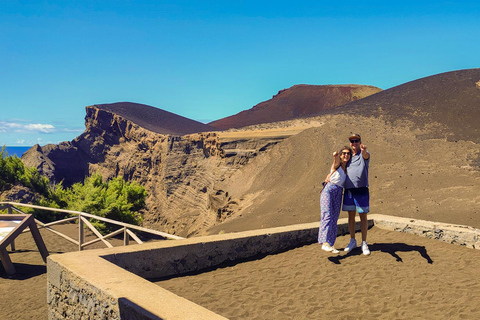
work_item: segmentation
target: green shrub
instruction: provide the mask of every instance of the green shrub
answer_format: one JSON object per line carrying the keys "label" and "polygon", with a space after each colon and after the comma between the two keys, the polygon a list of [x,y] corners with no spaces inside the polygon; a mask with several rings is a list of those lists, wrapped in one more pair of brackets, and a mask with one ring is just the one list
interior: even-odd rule
{"label": "green shrub", "polygon": [[0,192],[10,189],[14,184],[20,184],[33,190],[43,196],[48,196],[49,190],[49,179],[39,174],[37,168],[26,168],[21,159],[16,156],[9,156],[5,150],[5,145],[0,152]]}
{"label": "green shrub", "polygon": [[[13,185],[20,184],[38,193],[42,197],[34,204],[47,207],[80,211],[122,222],[138,225],[142,222],[142,218],[138,211],[144,208],[147,195],[146,190],[135,182],[127,182],[119,177],[104,182],[102,176],[97,173],[85,178],[84,183],[75,183],[69,188],[64,188],[62,184],[51,185],[49,179],[40,175],[36,168],[26,168],[18,156],[7,156],[4,146],[0,153],[0,192],[10,189]],[[33,213],[40,221],[48,222],[65,218],[69,215],[43,210],[35,209],[26,211]],[[98,220],[93,219],[92,223],[103,233],[111,231],[111,226]]]}
{"label": "green shrub", "polygon": [[[84,179],[83,183],[74,183],[71,188],[64,189],[61,185],[57,185],[52,196],[58,205],[60,203],[67,204],[63,207],[66,209],[85,212],[110,219],[136,225],[142,223],[142,218],[138,211],[144,207],[147,194],[143,187],[134,182],[125,182],[120,176],[104,183],[101,174],[94,174]],[[93,223],[102,233],[112,231],[108,224],[94,219]]]}

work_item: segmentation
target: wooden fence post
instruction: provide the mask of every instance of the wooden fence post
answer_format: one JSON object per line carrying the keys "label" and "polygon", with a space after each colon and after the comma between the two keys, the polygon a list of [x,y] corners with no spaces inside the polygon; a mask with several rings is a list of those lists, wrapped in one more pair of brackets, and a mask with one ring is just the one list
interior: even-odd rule
{"label": "wooden fence post", "polygon": [[78,216],[79,235],[79,251],[83,250],[82,246],[84,242],[84,228],[83,224],[84,224],[81,218],[82,216],[80,213]]}
{"label": "wooden fence post", "polygon": [[[8,214],[13,214],[13,212],[12,205],[10,204],[7,205]],[[10,245],[11,249],[11,251],[15,251],[16,250],[15,245],[15,240],[13,240]]]}
{"label": "wooden fence post", "polygon": [[129,235],[127,231],[128,230],[127,227],[122,228],[124,229],[124,246],[130,245],[129,244]]}

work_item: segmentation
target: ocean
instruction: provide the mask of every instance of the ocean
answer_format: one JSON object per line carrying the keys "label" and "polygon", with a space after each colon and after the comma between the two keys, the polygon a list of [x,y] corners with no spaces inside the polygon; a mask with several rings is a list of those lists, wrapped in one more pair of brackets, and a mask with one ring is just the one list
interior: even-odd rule
{"label": "ocean", "polygon": [[6,153],[10,156],[17,155],[17,157],[21,157],[24,152],[25,152],[32,147],[30,146],[6,146],[5,149],[5,153]]}

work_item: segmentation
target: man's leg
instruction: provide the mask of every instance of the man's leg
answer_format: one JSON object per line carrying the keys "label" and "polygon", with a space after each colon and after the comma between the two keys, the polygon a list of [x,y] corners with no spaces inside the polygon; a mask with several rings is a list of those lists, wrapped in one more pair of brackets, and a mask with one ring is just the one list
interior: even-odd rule
{"label": "man's leg", "polygon": [[354,239],[355,237],[355,221],[356,211],[348,211],[348,223],[349,231],[351,239]]}
{"label": "man's leg", "polygon": [[365,241],[367,241],[368,221],[367,214],[365,213],[361,214],[359,214],[361,222],[361,226],[362,242]]}
{"label": "man's leg", "polygon": [[356,248],[357,246],[357,244],[355,238],[355,221],[356,211],[348,211],[348,224],[350,235],[351,238],[349,243],[345,249],[344,250],[345,252],[349,252]]}
{"label": "man's leg", "polygon": [[350,236],[351,238],[349,243],[345,249],[344,250],[345,252],[349,252],[358,246],[357,245],[355,238],[355,224],[356,208],[352,194],[350,190],[345,190],[344,194],[343,203],[343,208],[342,206],[343,211],[348,211],[348,225]]}

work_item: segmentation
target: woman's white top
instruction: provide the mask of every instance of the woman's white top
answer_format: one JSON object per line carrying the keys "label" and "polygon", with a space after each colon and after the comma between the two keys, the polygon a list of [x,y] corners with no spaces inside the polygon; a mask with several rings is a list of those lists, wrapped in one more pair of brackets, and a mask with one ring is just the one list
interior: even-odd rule
{"label": "woman's white top", "polygon": [[346,175],[341,166],[330,176],[330,182],[334,184],[343,188],[346,179]]}

